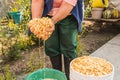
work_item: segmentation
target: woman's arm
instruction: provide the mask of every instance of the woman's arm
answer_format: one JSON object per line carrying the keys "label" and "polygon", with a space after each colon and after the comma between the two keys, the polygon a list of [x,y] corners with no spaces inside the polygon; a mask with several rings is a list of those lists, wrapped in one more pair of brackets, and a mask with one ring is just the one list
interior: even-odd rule
{"label": "woman's arm", "polygon": [[63,19],[69,15],[74,6],[64,1],[63,1],[61,5],[61,6],[58,11],[52,18],[53,23],[55,24],[59,21]]}
{"label": "woman's arm", "polygon": [[32,19],[35,18],[40,18],[42,16],[44,8],[44,0],[32,0],[31,9],[32,15]]}

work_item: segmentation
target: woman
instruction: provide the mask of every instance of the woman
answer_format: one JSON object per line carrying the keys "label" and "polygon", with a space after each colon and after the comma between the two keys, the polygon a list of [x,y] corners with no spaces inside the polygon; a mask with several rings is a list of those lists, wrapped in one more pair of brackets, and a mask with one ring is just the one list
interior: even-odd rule
{"label": "woman", "polygon": [[45,45],[45,51],[46,53],[50,58],[53,68],[58,70],[62,71],[62,65],[61,54],[65,55],[64,56],[64,62],[65,72],[68,79],[69,80],[69,67],[70,61],[76,57],[76,44],[77,46],[76,35],[81,31],[81,27],[83,18],[83,9],[84,9],[83,5],[83,1],[81,0],[32,0],[31,9],[32,14],[32,19],[36,18],[40,18],[44,16],[46,16],[50,17],[52,21],[55,26],[54,30],[50,38],[46,40]]}

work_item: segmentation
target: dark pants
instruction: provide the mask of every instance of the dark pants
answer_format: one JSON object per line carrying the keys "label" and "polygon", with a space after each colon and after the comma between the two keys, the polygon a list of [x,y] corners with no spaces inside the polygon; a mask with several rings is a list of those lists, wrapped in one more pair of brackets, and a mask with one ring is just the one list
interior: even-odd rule
{"label": "dark pants", "polygon": [[45,51],[48,56],[50,56],[50,59],[52,63],[53,67],[54,68],[60,70],[62,70],[61,53],[62,54],[64,55],[65,67],[65,71],[68,76],[69,71],[69,67],[70,61],[76,57],[76,48],[77,44],[76,37],[78,33],[77,30],[77,22],[75,18],[73,18],[75,17],[71,15],[71,16],[66,17],[66,18],[59,22],[55,25],[55,29],[51,36],[47,41],[46,39],[45,46]]}
{"label": "dark pants", "polygon": [[62,63],[62,58],[61,54],[53,57],[50,57],[50,58],[52,65],[53,68],[58,70],[62,71],[62,66],[64,66],[64,68],[67,79],[69,80],[69,69],[70,63],[72,59],[67,58],[65,57],[63,58],[64,62],[64,65]]}

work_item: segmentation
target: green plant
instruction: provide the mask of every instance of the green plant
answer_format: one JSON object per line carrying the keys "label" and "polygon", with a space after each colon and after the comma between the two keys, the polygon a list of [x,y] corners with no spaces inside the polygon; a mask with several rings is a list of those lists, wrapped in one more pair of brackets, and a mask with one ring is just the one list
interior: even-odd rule
{"label": "green plant", "polygon": [[29,63],[31,71],[31,72],[34,71],[35,67],[34,66],[34,53],[31,53],[30,58],[30,62]]}
{"label": "green plant", "polygon": [[9,65],[5,65],[7,66],[3,69],[3,74],[4,75],[0,76],[0,80],[17,80],[15,76],[9,69]]}
{"label": "green plant", "polygon": [[[30,0],[12,0],[12,1],[8,1],[7,3],[9,4],[10,7],[9,10],[7,11],[8,12],[8,16],[7,17],[11,19],[12,16],[13,16],[13,13],[16,13],[17,12],[17,16],[16,15],[12,19],[14,18],[16,22],[17,19],[19,20],[20,19],[20,23],[21,23],[21,19],[22,19],[22,22],[23,24],[20,25],[18,25],[21,26],[22,25],[23,29],[27,27],[25,27],[27,24],[26,22],[28,22],[30,20]],[[18,14],[20,14],[20,17],[18,17]],[[16,19],[16,17],[18,18]],[[26,24],[24,24],[25,22]],[[20,13],[19,13],[20,12]],[[21,16],[22,15],[22,16]],[[18,22],[18,21],[17,22]],[[24,25],[23,24],[24,24]],[[26,30],[26,29],[25,30]]]}
{"label": "green plant", "polygon": [[85,45],[81,42],[79,35],[77,35],[77,45],[76,50],[77,56],[79,56],[83,54],[85,49]]}
{"label": "green plant", "polygon": [[[82,30],[82,31],[80,35],[81,37],[85,37],[87,35],[88,31],[86,27],[83,27]],[[85,23],[83,23],[83,26],[84,26]]]}
{"label": "green plant", "polygon": [[88,4],[84,11],[84,17],[87,18],[91,17],[92,13],[91,15],[92,7],[89,5]]}
{"label": "green plant", "polygon": [[38,66],[41,67],[41,58],[40,60],[41,56],[40,57],[41,52],[40,47],[41,41],[39,38],[39,46],[38,50],[39,48],[38,53]]}
{"label": "green plant", "polygon": [[[23,50],[25,50],[29,48],[30,46],[31,44],[32,46],[32,42],[31,37],[30,39],[27,35],[27,33],[28,27],[27,29],[27,24],[30,19],[30,1],[28,0],[18,0],[17,3],[20,2],[18,3],[23,5],[18,5],[22,8],[23,8],[24,5],[24,9],[21,10],[23,11],[23,18],[22,23],[18,25],[16,23],[15,25],[12,19],[9,19],[7,20],[8,22],[9,23],[4,26],[0,26],[0,44],[2,45],[1,52],[4,56],[4,59],[7,59],[7,61],[15,60],[16,59],[20,56],[20,52]],[[3,19],[0,20],[1,21],[3,21]],[[5,19],[7,19],[6,17]]]}
{"label": "green plant", "polygon": [[32,40],[35,45],[42,46],[43,44],[43,40],[38,38],[32,33],[31,33],[29,37],[30,39],[31,40]]}
{"label": "green plant", "polygon": [[38,52],[37,60],[35,60],[35,56],[33,52],[30,54],[29,64],[28,62],[30,69],[31,70],[27,72],[31,72],[37,69],[43,68],[44,66],[44,61],[41,60],[41,54],[40,56],[41,52],[40,47],[39,47],[37,52]]}
{"label": "green plant", "polygon": [[6,75],[5,76],[6,80],[12,80],[12,75],[9,70],[9,66],[7,65],[5,69],[5,73]]}
{"label": "green plant", "polygon": [[0,80],[5,80],[4,76],[0,76]]}
{"label": "green plant", "polygon": [[7,61],[15,60],[20,56],[20,52],[23,50],[25,50],[29,48],[31,44],[31,40],[29,38],[26,34],[25,30],[22,29],[22,27],[20,27],[12,22],[10,21],[6,27],[2,26],[0,30],[1,30],[0,34],[1,32],[1,40],[0,41],[2,42],[0,42],[2,45],[2,53],[4,56],[5,61],[7,58]]}
{"label": "green plant", "polygon": [[7,2],[10,8],[9,7],[9,11],[14,12],[21,11],[25,8],[23,8],[24,2],[24,0],[13,0],[9,2]]}
{"label": "green plant", "polygon": [[85,9],[88,4],[89,6],[89,4],[91,0],[84,0]]}

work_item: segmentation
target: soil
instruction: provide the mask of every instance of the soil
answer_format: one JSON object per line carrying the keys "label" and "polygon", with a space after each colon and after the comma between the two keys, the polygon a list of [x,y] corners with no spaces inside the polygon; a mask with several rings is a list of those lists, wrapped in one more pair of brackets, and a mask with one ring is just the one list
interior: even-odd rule
{"label": "soil", "polygon": [[[101,25],[96,25],[100,27],[93,27],[94,23],[93,22],[85,21],[85,25],[84,26],[86,29],[87,30],[85,34],[83,35],[85,36],[80,36],[80,40],[81,42],[85,47],[83,51],[82,55],[86,54],[88,55],[92,53],[103,45],[115,36],[120,32],[120,28],[119,25],[103,24],[105,25],[101,27]],[[35,45],[33,45],[35,46],[32,46],[30,50],[23,51],[21,54],[22,54],[21,58],[17,60],[12,62],[4,63],[1,61],[0,63],[0,67],[4,67],[4,66],[9,64],[10,66],[10,70],[17,75],[25,74],[26,73],[31,71],[32,67],[34,68],[32,69],[41,68],[41,65],[39,65],[39,62],[43,64],[45,60],[46,65],[44,66],[50,68],[51,68],[51,64],[49,60],[49,58],[47,55],[44,59],[44,47],[39,48],[41,47]],[[2,75],[2,70],[0,70],[0,75]],[[35,65],[33,66],[30,65]],[[35,66],[37,67],[34,67]]]}

